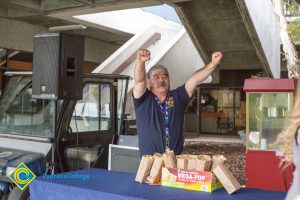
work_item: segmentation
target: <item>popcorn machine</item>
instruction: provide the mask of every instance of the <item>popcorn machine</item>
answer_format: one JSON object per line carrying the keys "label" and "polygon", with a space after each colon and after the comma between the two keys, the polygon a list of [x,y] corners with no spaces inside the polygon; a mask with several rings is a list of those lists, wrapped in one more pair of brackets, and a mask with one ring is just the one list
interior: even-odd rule
{"label": "popcorn machine", "polygon": [[257,79],[245,79],[244,90],[246,93],[246,148],[252,150],[273,150],[277,151],[279,147],[275,143],[278,135],[281,131],[284,125],[286,117],[289,112],[292,108],[293,102],[294,80],[290,79],[264,79],[261,78]]}
{"label": "popcorn machine", "polygon": [[282,155],[280,148],[276,143],[278,136],[280,133],[286,122],[286,118],[293,106],[293,99],[295,88],[294,79],[282,79],[258,78],[256,79],[246,79],[244,85],[244,90],[246,93],[246,147],[247,151],[246,156],[246,187],[250,188],[265,189],[279,191],[285,191],[289,188],[292,178],[292,167],[289,167],[283,170],[279,167]]}

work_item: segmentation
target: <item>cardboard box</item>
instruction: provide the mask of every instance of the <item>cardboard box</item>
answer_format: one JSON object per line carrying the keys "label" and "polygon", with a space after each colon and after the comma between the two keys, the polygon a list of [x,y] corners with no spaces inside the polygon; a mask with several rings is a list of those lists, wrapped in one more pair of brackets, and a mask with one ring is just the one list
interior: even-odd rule
{"label": "cardboard box", "polygon": [[190,190],[202,191],[207,192],[211,192],[217,189],[222,188],[222,185],[212,172],[200,171],[190,170],[186,170],[174,168],[168,168],[164,167],[162,170],[162,176],[161,185],[164,186],[172,187]]}

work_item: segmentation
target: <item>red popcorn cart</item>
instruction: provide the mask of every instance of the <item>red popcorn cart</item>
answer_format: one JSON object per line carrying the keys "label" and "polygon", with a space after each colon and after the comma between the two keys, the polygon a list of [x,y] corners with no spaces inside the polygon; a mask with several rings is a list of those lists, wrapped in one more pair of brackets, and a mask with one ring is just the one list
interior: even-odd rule
{"label": "red popcorn cart", "polygon": [[293,100],[295,88],[295,84],[293,79],[282,79],[258,78],[256,79],[246,79],[244,85],[244,90],[246,93],[246,147],[247,151],[246,156],[246,164],[245,168],[246,178],[246,187],[278,191],[287,191],[291,185],[293,166],[290,166],[284,169],[280,168],[280,164],[283,154],[280,150],[280,146],[276,142],[279,135],[287,121],[287,116],[293,106]]}

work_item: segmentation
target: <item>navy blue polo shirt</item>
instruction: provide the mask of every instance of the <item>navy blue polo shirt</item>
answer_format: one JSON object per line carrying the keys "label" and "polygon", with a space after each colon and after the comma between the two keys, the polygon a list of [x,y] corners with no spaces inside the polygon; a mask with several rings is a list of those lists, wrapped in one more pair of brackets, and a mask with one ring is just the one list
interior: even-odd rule
{"label": "navy blue polo shirt", "polygon": [[[155,99],[155,95],[150,91],[147,88],[145,92],[140,98],[136,99],[133,96],[133,99],[136,115],[137,130],[138,136],[140,155],[151,155],[157,152],[161,153],[165,152],[165,135],[164,114],[161,110],[159,105]],[[170,91],[168,102],[169,112],[169,119],[170,149],[175,151],[176,156],[182,152],[184,139],[182,134],[183,130],[184,112],[190,98],[185,88],[185,84],[175,89]]]}

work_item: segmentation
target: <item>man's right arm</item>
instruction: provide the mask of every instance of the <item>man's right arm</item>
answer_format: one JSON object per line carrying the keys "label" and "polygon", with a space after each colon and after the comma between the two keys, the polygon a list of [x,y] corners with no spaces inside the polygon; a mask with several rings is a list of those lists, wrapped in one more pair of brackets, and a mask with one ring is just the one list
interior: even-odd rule
{"label": "man's right arm", "polygon": [[145,93],[147,87],[146,84],[146,77],[145,62],[149,60],[150,60],[150,51],[149,51],[145,49],[140,49],[139,51],[138,49],[137,55],[136,64],[134,72],[134,81],[133,94],[134,98],[138,99],[139,98]]}

